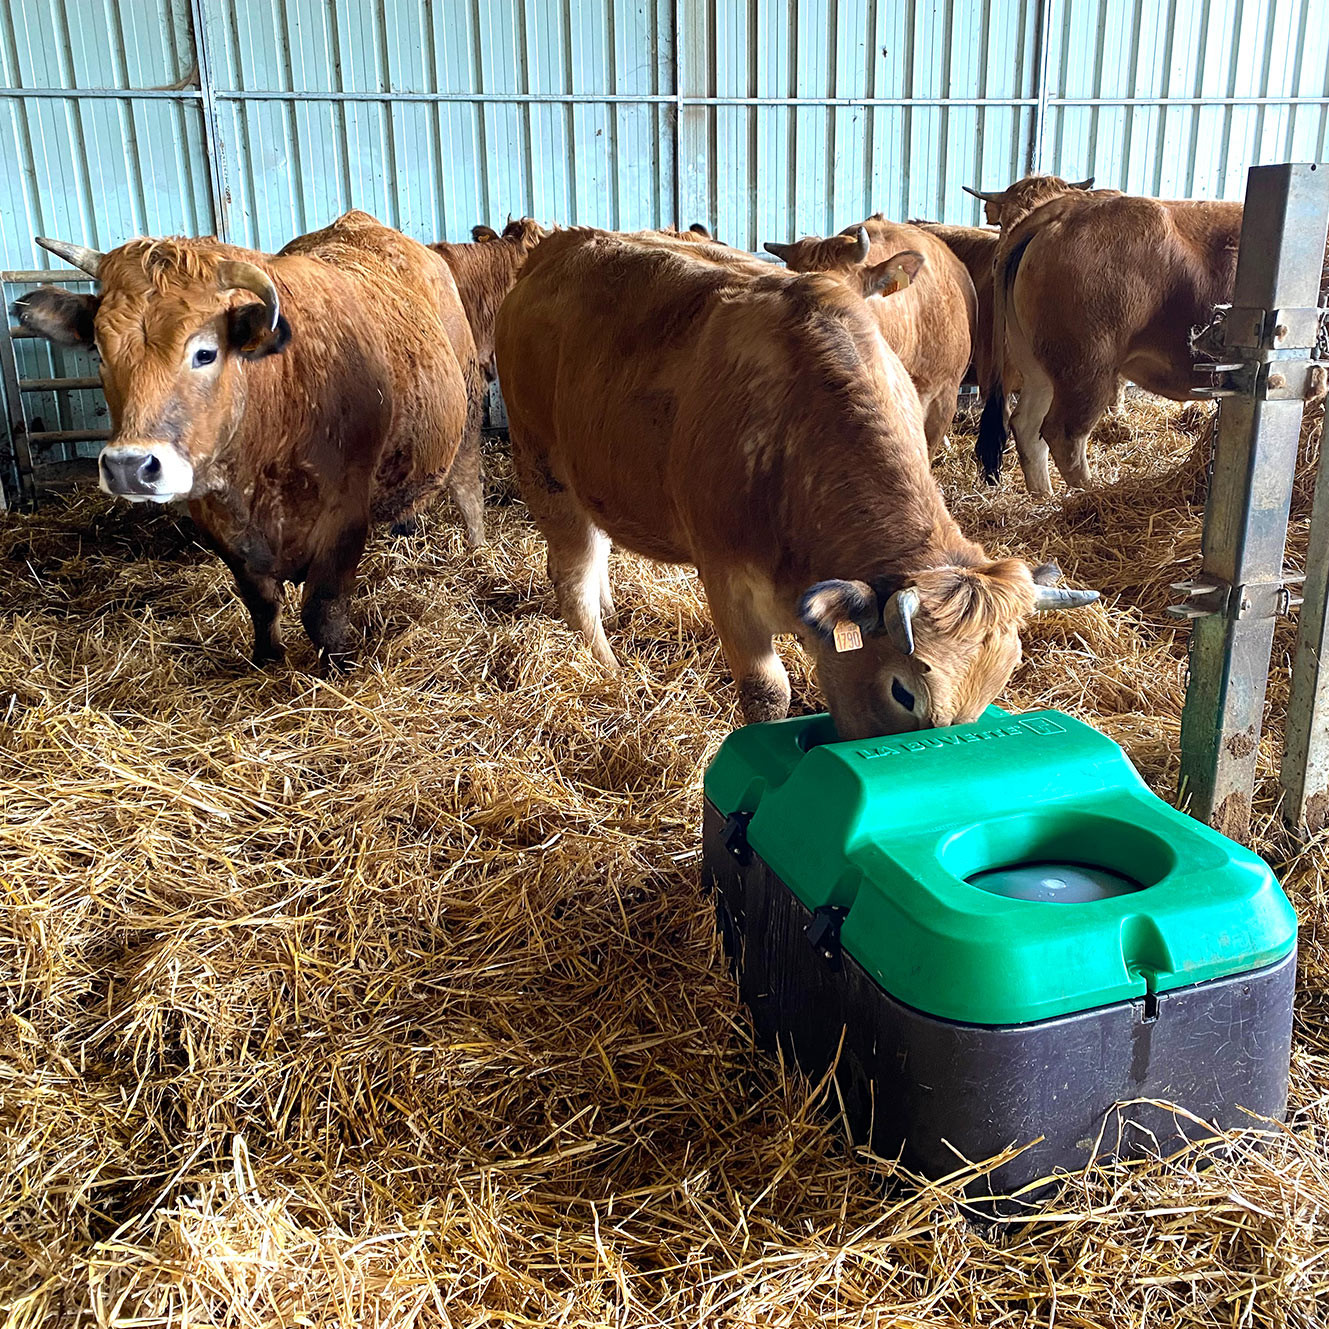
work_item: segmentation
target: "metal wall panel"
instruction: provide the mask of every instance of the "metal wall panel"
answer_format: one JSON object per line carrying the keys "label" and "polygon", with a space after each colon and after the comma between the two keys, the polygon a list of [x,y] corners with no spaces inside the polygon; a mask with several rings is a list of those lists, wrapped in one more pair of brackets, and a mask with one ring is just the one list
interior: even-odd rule
{"label": "metal wall panel", "polygon": [[[199,92],[173,86],[191,75],[195,61],[187,0],[153,0],[120,6],[109,0],[0,0],[0,268],[25,269],[63,266],[34,244],[35,234],[59,236],[106,248],[137,234],[206,233],[214,228]],[[74,431],[105,429],[105,409],[100,391],[24,394],[31,428]],[[87,355],[20,340],[14,349],[21,378],[86,377],[96,372]],[[43,460],[64,460],[78,452],[95,452],[96,445],[69,446]],[[5,302],[25,288],[5,286]]]}
{"label": "metal wall panel", "polygon": [[[960,186],[1001,187],[1033,167],[1163,196],[1240,197],[1251,163],[1329,158],[1329,0],[132,0],[0,0],[0,267],[27,269],[52,263],[31,237],[49,233],[107,248],[139,233],[215,233],[270,251],[354,205],[424,239],[463,239],[478,220],[500,225],[508,214],[627,229],[699,221],[740,247],[837,229],[872,212],[978,222],[979,206]],[[28,403],[49,425],[97,427],[95,393]],[[24,374],[52,376],[50,352],[20,343]]]}
{"label": "metal wall panel", "polygon": [[1093,173],[1099,184],[1164,197],[1242,198],[1249,165],[1296,160],[1325,160],[1329,152],[1329,5],[1322,0],[1055,0],[1048,29],[1053,73],[1042,166],[1077,177]]}

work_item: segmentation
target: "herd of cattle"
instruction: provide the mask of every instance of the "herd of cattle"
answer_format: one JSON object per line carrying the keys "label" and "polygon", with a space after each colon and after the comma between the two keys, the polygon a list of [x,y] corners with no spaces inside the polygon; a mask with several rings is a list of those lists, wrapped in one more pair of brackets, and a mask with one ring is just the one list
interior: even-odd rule
{"label": "herd of cattle", "polygon": [[201,535],[228,565],[254,621],[256,663],[283,657],[279,610],[284,583],[303,584],[302,623],[330,667],[348,663],[354,645],[347,606],[371,522],[405,533],[443,488],[452,493],[472,548],[484,540],[479,428],[486,378],[501,377],[522,496],[548,544],[548,567],[565,619],[607,666],[615,662],[603,625],[612,608],[607,569],[611,541],[651,558],[696,565],[748,722],[783,716],[790,692],[772,637],[794,631],[805,640],[842,738],[972,721],[1000,692],[1020,658],[1020,629],[1031,612],[1088,604],[1096,593],[1057,587],[1057,569],[990,557],[957,528],[931,472],[967,379],[986,398],[977,455],[995,479],[1011,428],[1029,491],[1050,493],[1049,453],[1068,485],[1090,483],[1085,441],[1124,377],[1162,395],[1184,399],[1195,382],[1188,335],[1232,294],[1241,205],[1152,200],[1036,175],[984,198],[989,229],[867,219],[836,236],[766,246],[785,267],[715,241],[702,227],[625,234],[511,221],[502,233],[476,226],[472,243],[425,246],[357,211],[269,256],[204,239],[137,239],[105,254],[63,241],[37,241],[99,281],[95,296],[44,286],[19,299],[14,312],[26,327],[62,345],[96,348],[114,429],[99,461],[103,489],[132,501],[186,500]]}

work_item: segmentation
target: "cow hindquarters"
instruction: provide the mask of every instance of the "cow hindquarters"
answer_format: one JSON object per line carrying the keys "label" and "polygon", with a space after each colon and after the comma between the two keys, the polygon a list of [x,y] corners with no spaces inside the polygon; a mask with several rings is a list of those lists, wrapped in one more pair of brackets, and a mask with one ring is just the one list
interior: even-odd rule
{"label": "cow hindquarters", "polygon": [[740,706],[745,723],[758,723],[785,718],[788,712],[791,694],[788,674],[775,652],[770,616],[758,600],[750,580],[721,569],[701,567],[700,571],[712,617],[726,659],[738,690]]}

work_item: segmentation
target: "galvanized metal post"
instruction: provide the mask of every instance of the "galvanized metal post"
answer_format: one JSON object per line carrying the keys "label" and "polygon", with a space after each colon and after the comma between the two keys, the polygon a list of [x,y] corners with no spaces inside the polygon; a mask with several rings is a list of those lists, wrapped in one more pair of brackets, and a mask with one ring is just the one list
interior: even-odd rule
{"label": "galvanized metal post", "polygon": [[1248,833],[1275,617],[1287,607],[1283,559],[1302,412],[1317,324],[1317,296],[1329,217],[1329,169],[1304,163],[1250,168],[1233,302],[1222,326],[1223,346],[1231,363],[1210,367],[1221,401],[1203,538],[1201,575],[1180,587],[1191,592],[1189,601],[1172,612],[1194,619],[1189,647],[1190,674],[1182,725],[1180,798],[1193,814],[1238,840]]}
{"label": "galvanized metal post", "polygon": [[1035,19],[1033,61],[1035,102],[1031,123],[1026,174],[1043,171],[1046,124],[1050,95],[1051,62],[1050,33],[1053,0],[1040,0]]}
{"label": "galvanized metal post", "polygon": [[1293,658],[1291,694],[1288,707],[1284,753],[1280,775],[1283,794],[1283,816],[1289,825],[1317,833],[1329,823],[1329,462],[1321,452],[1309,533],[1303,597]]}
{"label": "galvanized metal post", "polygon": [[191,20],[201,100],[200,108],[211,190],[214,230],[217,237],[224,242],[230,241],[229,208],[230,198],[226,178],[217,110],[217,102],[206,29],[205,0],[191,0]]}

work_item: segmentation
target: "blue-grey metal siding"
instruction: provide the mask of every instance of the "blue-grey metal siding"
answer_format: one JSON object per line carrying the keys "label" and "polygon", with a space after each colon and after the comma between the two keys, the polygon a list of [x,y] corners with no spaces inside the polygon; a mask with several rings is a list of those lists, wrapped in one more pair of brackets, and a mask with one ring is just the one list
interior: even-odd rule
{"label": "blue-grey metal siding", "polygon": [[[267,251],[357,205],[423,239],[464,239],[473,223],[527,212],[544,221],[626,228],[704,221],[725,241],[754,249],[765,241],[836,229],[871,212],[977,222],[978,206],[960,186],[1000,187],[1034,167],[1162,196],[1240,197],[1248,164],[1329,157],[1329,0],[132,0],[0,0],[0,268],[49,267],[32,235],[51,234],[105,248],[138,233],[214,233]],[[98,427],[99,394],[83,393],[63,402],[40,396],[24,403],[50,428]],[[20,343],[21,373],[49,377],[58,367],[46,347]]]}
{"label": "blue-grey metal siding", "polygon": [[[38,231],[108,247],[136,233],[224,231],[238,241],[269,249],[358,205],[422,238],[464,238],[472,223],[527,211],[544,220],[629,228],[702,219],[736,245],[839,227],[871,210],[975,221],[978,212],[960,185],[1000,186],[1035,165],[1139,192],[1236,198],[1252,162],[1324,157],[1329,149],[1329,4],[1322,0],[230,0],[0,0],[0,266],[22,268],[49,262],[31,243]],[[200,11],[208,88],[199,85],[193,9]]]}

